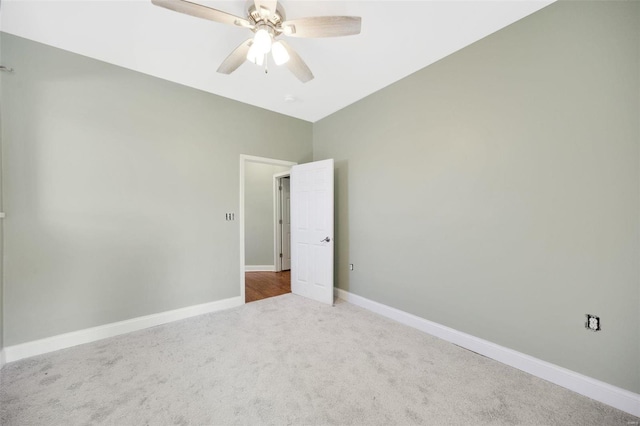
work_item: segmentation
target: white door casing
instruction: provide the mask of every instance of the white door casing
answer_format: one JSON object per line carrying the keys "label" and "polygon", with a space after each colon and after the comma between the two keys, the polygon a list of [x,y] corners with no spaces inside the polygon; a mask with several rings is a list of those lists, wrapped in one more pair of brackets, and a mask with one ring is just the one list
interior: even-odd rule
{"label": "white door casing", "polygon": [[281,208],[282,218],[282,225],[281,230],[282,234],[281,239],[282,244],[281,248],[282,252],[281,261],[281,270],[291,270],[291,235],[290,192],[290,178],[281,178],[282,193],[281,200],[282,204]]}
{"label": "white door casing", "polygon": [[293,293],[332,305],[334,300],[333,276],[334,242],[334,159],[332,159],[293,166],[291,170],[291,243],[292,247],[291,276],[291,287]]}
{"label": "white door casing", "polygon": [[[279,272],[283,270],[282,258],[279,254],[283,252],[283,203],[283,192],[282,183],[285,178],[290,179],[290,170],[285,172],[277,173],[273,175],[274,183],[274,259],[275,271]],[[290,252],[290,220],[289,218],[289,238],[288,242],[289,254]],[[289,256],[289,264],[288,269],[290,269],[290,253]],[[290,219],[290,212],[287,214]]]}

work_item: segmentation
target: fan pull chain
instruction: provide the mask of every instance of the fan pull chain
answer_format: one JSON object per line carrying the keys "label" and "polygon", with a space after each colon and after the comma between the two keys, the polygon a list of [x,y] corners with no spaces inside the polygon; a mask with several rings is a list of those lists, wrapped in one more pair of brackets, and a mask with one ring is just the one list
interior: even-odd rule
{"label": "fan pull chain", "polygon": [[264,55],[264,68],[265,74],[268,74],[268,57],[266,53]]}

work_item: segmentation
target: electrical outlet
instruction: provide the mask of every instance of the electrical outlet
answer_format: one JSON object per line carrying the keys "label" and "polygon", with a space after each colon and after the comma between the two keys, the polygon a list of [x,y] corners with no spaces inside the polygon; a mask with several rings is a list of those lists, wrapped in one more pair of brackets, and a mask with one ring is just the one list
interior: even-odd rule
{"label": "electrical outlet", "polygon": [[349,264],[349,268],[352,272],[354,269],[354,264]]}
{"label": "electrical outlet", "polygon": [[235,220],[235,213],[226,213],[225,215],[226,221],[231,221]]}
{"label": "electrical outlet", "polygon": [[595,332],[596,331],[600,331],[601,327],[600,318],[597,316],[589,314],[586,314],[587,320],[585,324],[585,328]]}

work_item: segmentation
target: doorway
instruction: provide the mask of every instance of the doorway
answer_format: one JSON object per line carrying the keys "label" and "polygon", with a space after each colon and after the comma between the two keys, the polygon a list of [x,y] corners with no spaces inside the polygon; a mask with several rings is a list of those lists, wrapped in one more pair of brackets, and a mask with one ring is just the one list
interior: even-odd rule
{"label": "doorway", "polygon": [[[240,210],[239,215],[240,235],[241,297],[246,303],[291,292],[290,264],[282,261],[287,252],[283,252],[283,243],[290,253],[290,244],[283,236],[283,230],[286,234],[286,227],[280,226],[280,216],[284,213],[283,198],[280,193],[280,187],[285,184],[284,179],[289,177],[289,169],[296,163],[278,159],[241,155],[240,160]],[[279,253],[283,253],[282,259]]]}
{"label": "doorway", "polygon": [[[291,291],[291,231],[290,208],[290,170],[273,174],[273,193],[274,213],[272,222],[274,247],[273,252],[273,260],[274,270],[264,270],[270,268],[245,266],[245,302],[247,303],[292,292]],[[250,197],[251,192],[249,188],[250,180],[256,177],[251,175],[249,166],[246,170],[245,183],[245,191],[246,197]],[[247,245],[251,238],[247,235],[250,231],[246,224],[245,250],[249,249]],[[247,263],[251,263],[249,257],[245,251],[245,257]],[[251,201],[245,199],[247,207]],[[246,212],[247,217],[252,212]]]}

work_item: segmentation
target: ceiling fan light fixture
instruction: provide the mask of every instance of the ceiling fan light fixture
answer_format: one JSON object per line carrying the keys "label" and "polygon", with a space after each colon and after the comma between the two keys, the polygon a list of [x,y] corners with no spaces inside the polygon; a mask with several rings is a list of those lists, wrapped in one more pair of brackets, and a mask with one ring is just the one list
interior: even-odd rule
{"label": "ceiling fan light fixture", "polygon": [[275,64],[279,66],[284,64],[288,62],[290,58],[290,56],[283,44],[279,41],[272,44],[272,54]]}
{"label": "ceiling fan light fixture", "polygon": [[154,5],[180,13],[220,23],[247,28],[254,33],[253,37],[246,40],[232,51],[222,63],[217,71],[224,74],[230,74],[240,67],[244,61],[249,61],[260,66],[264,65],[266,74],[268,61],[267,54],[272,51],[273,60],[278,65],[287,64],[287,68],[303,83],[311,81],[314,77],[308,66],[297,53],[284,40],[274,41],[280,35],[301,38],[338,37],[360,34],[361,30],[361,17],[353,16],[316,16],[287,20],[284,9],[278,0],[248,0],[246,18],[196,3],[192,0],[150,0]]}

